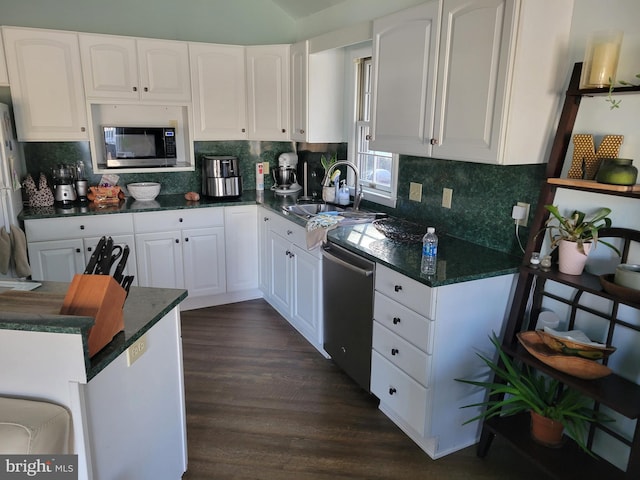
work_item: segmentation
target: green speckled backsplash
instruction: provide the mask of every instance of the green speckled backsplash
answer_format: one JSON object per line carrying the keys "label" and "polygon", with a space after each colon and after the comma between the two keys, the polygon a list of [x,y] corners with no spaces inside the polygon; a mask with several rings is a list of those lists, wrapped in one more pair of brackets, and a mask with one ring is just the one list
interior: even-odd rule
{"label": "green speckled backsplash", "polygon": [[[422,224],[436,226],[438,232],[444,233],[504,252],[521,255],[514,233],[514,223],[510,216],[512,208],[519,200],[531,204],[530,221],[533,216],[544,174],[545,165],[498,166],[407,156],[400,156],[398,200],[395,210],[364,202],[365,206]],[[227,141],[195,142],[196,170],[192,172],[135,174],[120,174],[120,185],[136,181],[157,181],[163,184],[161,194],[175,194],[190,191],[200,191],[201,177],[200,168],[202,155],[229,155],[238,157],[245,190],[253,190],[255,186],[255,162],[268,161],[272,169],[276,167],[278,156],[284,152],[293,151],[295,145],[289,142]],[[85,162],[92,185],[100,181],[100,176],[92,173],[88,142],[62,142],[58,143],[24,143],[27,170],[34,175],[42,171],[49,174],[52,166],[61,163]],[[318,190],[322,172],[320,156],[328,152],[337,153],[339,158],[346,158],[346,144],[296,144],[300,162],[308,161],[310,178],[309,185],[310,193]],[[410,182],[422,183],[423,187],[423,202],[415,202],[408,199]],[[452,209],[441,207],[442,191],[444,187],[453,189]],[[528,228],[521,228],[520,233],[523,245],[527,240]],[[265,176],[265,188],[270,188],[273,183],[270,176]]]}

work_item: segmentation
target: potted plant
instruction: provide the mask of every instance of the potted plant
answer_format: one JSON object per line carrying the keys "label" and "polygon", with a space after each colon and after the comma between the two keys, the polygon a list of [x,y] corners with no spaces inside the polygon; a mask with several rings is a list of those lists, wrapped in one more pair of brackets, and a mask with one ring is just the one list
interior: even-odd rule
{"label": "potted plant", "polygon": [[546,377],[528,366],[516,366],[513,361],[503,350],[494,332],[491,340],[499,355],[501,365],[481,354],[477,354],[490,369],[495,376],[494,381],[487,382],[464,379],[455,379],[458,381],[487,389],[489,397],[487,401],[461,407],[486,407],[480,414],[464,422],[465,424],[481,419],[489,419],[496,416],[508,416],[529,411],[531,417],[531,436],[538,442],[547,446],[560,446],[564,429],[586,453],[593,455],[584,444],[589,424],[604,421],[610,421],[610,418],[592,408],[588,400],[578,392],[561,384],[558,380]]}
{"label": "potted plant", "polygon": [[612,222],[608,216],[612,210],[605,207],[599,209],[588,217],[584,212],[575,210],[568,216],[563,216],[556,205],[544,205],[551,215],[542,230],[548,230],[552,249],[558,247],[559,261],[559,268],[560,272],[573,275],[580,275],[584,268],[589,251],[596,246],[598,242],[603,243],[620,255],[620,251],[612,244],[600,239],[598,235],[599,230],[611,227]]}

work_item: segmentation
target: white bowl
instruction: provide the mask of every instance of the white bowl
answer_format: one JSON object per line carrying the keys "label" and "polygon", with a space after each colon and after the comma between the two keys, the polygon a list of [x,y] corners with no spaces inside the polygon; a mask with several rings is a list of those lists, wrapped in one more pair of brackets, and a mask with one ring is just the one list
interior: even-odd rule
{"label": "white bowl", "polygon": [[636,264],[620,264],[616,269],[614,280],[614,283],[631,289],[640,290],[640,265]]}
{"label": "white bowl", "polygon": [[159,193],[161,187],[160,183],[152,182],[140,182],[136,183],[131,183],[127,185],[128,192],[135,200],[140,201],[149,201],[154,200]]}

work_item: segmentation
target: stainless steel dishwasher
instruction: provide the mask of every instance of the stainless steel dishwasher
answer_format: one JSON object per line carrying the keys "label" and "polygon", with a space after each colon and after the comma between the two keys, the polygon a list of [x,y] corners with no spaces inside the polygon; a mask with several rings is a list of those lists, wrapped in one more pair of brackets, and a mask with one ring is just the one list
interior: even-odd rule
{"label": "stainless steel dishwasher", "polygon": [[324,348],[336,364],[365,390],[370,393],[371,354],[372,342],[374,282],[375,263],[332,243],[323,246],[323,276]]}

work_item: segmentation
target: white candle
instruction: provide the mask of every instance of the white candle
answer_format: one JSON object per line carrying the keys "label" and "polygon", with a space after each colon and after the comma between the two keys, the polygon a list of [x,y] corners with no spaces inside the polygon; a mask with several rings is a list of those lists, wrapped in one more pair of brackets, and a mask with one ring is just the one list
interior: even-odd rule
{"label": "white candle", "polygon": [[615,43],[602,43],[594,46],[589,81],[590,85],[601,87],[610,85],[611,81],[615,76],[618,62],[619,44]]}

